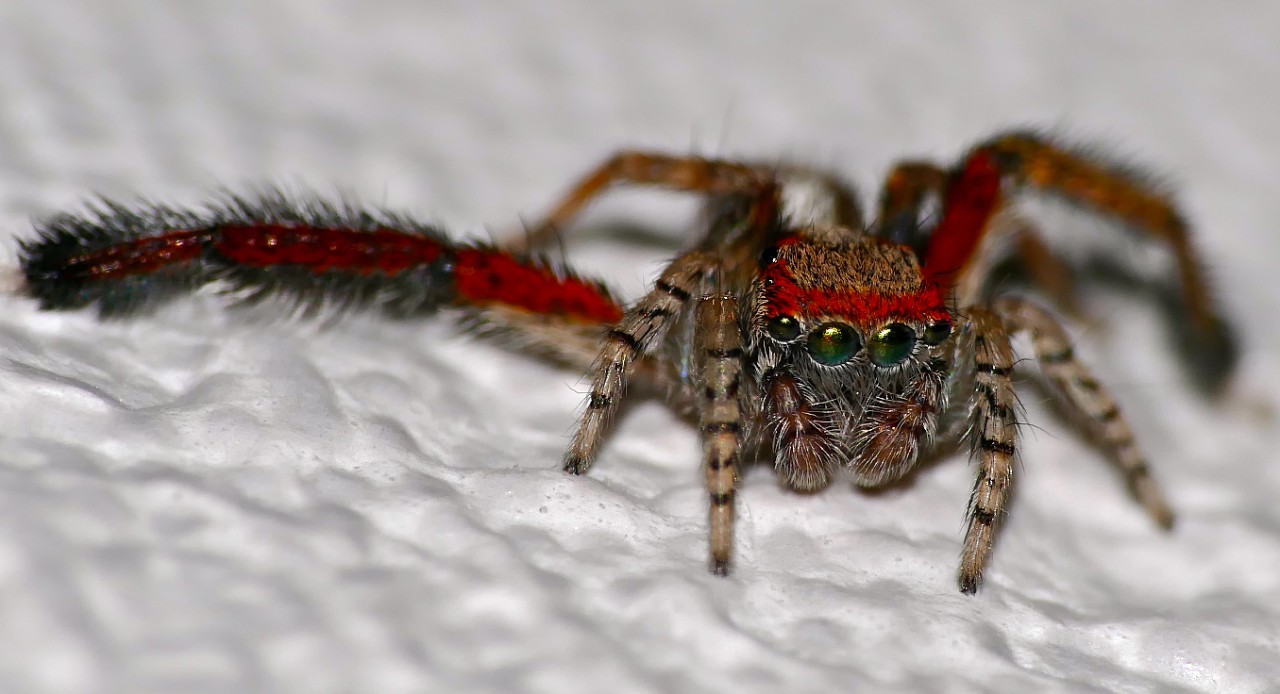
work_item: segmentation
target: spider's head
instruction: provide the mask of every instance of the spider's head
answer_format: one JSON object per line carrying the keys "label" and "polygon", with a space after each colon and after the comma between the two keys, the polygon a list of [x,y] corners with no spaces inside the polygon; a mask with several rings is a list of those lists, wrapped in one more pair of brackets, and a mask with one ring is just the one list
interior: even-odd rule
{"label": "spider's head", "polygon": [[749,328],[753,343],[765,350],[785,353],[793,367],[806,373],[836,377],[840,372],[858,369],[886,374],[907,368],[930,348],[943,342],[951,335],[952,317],[941,288],[926,285],[917,259],[911,249],[873,237],[862,237],[851,243],[836,245],[789,237],[763,254],[755,290],[755,308]]}
{"label": "spider's head", "polygon": [[753,291],[748,329],[754,374],[761,391],[765,424],[774,431],[776,465],[785,483],[800,490],[826,486],[837,463],[851,466],[861,483],[874,485],[901,475],[914,464],[920,437],[930,435],[935,415],[941,409],[942,385],[947,367],[942,356],[954,322],[942,289],[927,284],[911,249],[871,236],[837,244],[790,237],[764,253]]}

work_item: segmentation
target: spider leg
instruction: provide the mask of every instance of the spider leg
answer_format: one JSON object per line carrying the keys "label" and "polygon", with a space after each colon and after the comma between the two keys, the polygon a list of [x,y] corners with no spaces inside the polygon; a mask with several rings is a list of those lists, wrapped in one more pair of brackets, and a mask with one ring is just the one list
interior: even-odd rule
{"label": "spider leg", "polygon": [[950,174],[944,169],[929,162],[919,161],[904,161],[895,165],[882,184],[879,205],[879,213],[876,234],[897,243],[911,247],[919,253],[923,250],[927,232],[922,215],[925,206],[931,198],[940,204],[945,197]]}
{"label": "spider leg", "polygon": [[465,310],[461,323],[471,335],[497,343],[520,353],[536,355],[563,366],[584,370],[590,367],[598,354],[601,341],[607,333],[609,323],[587,323],[565,319],[559,316],[529,312],[501,304]]}
{"label": "spider leg", "polygon": [[[773,196],[776,185],[771,172],[747,164],[689,156],[675,156],[643,151],[621,151],[612,156],[585,176],[562,197],[541,222],[531,227],[527,233],[505,245],[510,250],[519,251],[542,246],[570,224],[590,203],[614,186],[621,184],[667,188],[677,191],[710,195],[736,194]],[[777,214],[774,208],[768,214]]]}
{"label": "spider leg", "polygon": [[[570,320],[554,315],[534,313],[501,305],[494,305],[465,310],[461,324],[470,334],[524,355],[532,355],[583,373],[592,367],[600,353],[600,347],[608,332],[609,323],[586,323]],[[691,410],[684,401],[678,399],[681,394],[674,374],[656,357],[644,357],[636,362],[629,381],[645,387],[645,391],[665,395],[677,410]]]}
{"label": "spider leg", "polygon": [[1011,179],[1015,185],[1057,196],[1100,215],[1120,221],[1127,229],[1165,244],[1172,250],[1175,260],[1183,310],[1187,319],[1179,325],[1188,329],[1188,351],[1195,373],[1201,384],[1211,389],[1221,386],[1236,361],[1236,350],[1229,328],[1216,307],[1200,260],[1190,238],[1190,225],[1166,193],[1140,175],[1062,146],[1034,133],[1015,132],[996,137],[975,149],[968,157],[993,157],[1002,176]]}
{"label": "spider leg", "polygon": [[738,321],[738,300],[733,295],[715,295],[700,299],[695,311],[697,330],[696,358],[698,382],[703,388],[698,407],[699,425],[702,433],[707,490],[709,497],[709,528],[710,564],[712,572],[722,576],[728,573],[732,554],[735,492],[738,475],[737,463],[742,436],[742,405],[739,398],[743,353],[743,338]]}
{"label": "spider leg", "polygon": [[965,328],[964,346],[971,353],[974,392],[972,401],[970,437],[979,466],[978,475],[968,504],[967,525],[958,578],[961,591],[973,595],[979,586],[1010,496],[1015,466],[1016,439],[1015,394],[1012,379],[1014,356],[1008,331],[998,315],[984,309],[970,309]]}
{"label": "spider leg", "polygon": [[1150,474],[1146,460],[1135,443],[1132,432],[1113,397],[1074,356],[1070,340],[1059,322],[1046,310],[1021,298],[998,299],[991,310],[976,308],[969,310],[966,348],[972,352],[974,397],[972,402],[970,435],[979,463],[979,474],[969,504],[967,529],[959,577],[962,592],[976,593],[1009,497],[1013,476],[1016,441],[1015,396],[1012,381],[1014,357],[1010,341],[1012,333],[1025,332],[1030,336],[1038,363],[1076,416],[1082,418],[1112,462],[1122,471],[1131,492],[1157,524],[1166,529],[1172,527],[1174,516],[1164,496]]}
{"label": "spider leg", "polygon": [[1084,313],[1077,299],[1074,272],[1068,264],[1054,254],[1034,225],[1019,217],[1015,217],[1016,230],[1012,234],[1013,252],[1034,283],[1063,311],[1073,318],[1080,319],[1084,317]]}
{"label": "spider leg", "polygon": [[628,308],[620,320],[608,329],[603,348],[589,372],[591,376],[591,389],[586,406],[564,460],[564,470],[576,474],[584,474],[595,460],[606,429],[625,393],[628,380],[640,359],[652,354],[663,341],[688,303],[700,292],[706,281],[720,265],[714,255],[693,250],[676,258],[664,271],[647,294]]}
{"label": "spider leg", "polygon": [[582,475],[594,461],[605,432],[637,363],[651,363],[654,373],[662,373],[658,350],[692,298],[701,294],[713,274],[732,285],[747,280],[754,271],[754,261],[776,225],[779,212],[778,184],[771,171],[735,162],[625,150],[614,155],[582,179],[523,240],[526,246],[540,243],[571,222],[594,199],[616,184],[662,187],[732,201],[723,218],[712,224],[706,239],[671,263],[662,274],[651,291],[630,307],[605,336],[605,344],[590,372],[592,384],[586,407],[565,457],[565,470]]}
{"label": "spider leg", "polygon": [[1173,525],[1174,516],[1164,496],[1150,474],[1146,460],[1136,444],[1130,427],[1111,394],[1094,377],[1088,368],[1075,359],[1070,339],[1056,318],[1039,306],[1018,297],[998,300],[993,307],[1013,332],[1028,332],[1040,367],[1074,413],[1079,415],[1113,463],[1120,469],[1133,495],[1160,526],[1167,529]]}

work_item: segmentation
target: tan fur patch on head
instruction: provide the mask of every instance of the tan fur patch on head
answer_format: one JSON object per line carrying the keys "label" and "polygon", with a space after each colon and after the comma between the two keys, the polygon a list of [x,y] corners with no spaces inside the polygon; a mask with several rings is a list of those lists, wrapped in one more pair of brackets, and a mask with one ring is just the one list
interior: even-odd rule
{"label": "tan fur patch on head", "polygon": [[779,249],[779,259],[785,261],[796,286],[802,290],[838,290],[892,296],[914,294],[922,290],[922,276],[918,260],[910,250],[902,246],[871,237],[864,237],[856,242],[839,246],[814,243],[790,244]]}

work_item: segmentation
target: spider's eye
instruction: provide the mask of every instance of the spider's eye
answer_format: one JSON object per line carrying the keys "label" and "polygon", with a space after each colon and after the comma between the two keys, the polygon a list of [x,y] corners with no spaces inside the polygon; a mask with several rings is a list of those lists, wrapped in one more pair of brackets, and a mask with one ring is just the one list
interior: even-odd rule
{"label": "spider's eye", "polygon": [[800,335],[801,329],[798,321],[793,317],[785,315],[780,315],[769,320],[766,327],[768,334],[774,339],[781,342],[788,342],[794,339]]}
{"label": "spider's eye", "polygon": [[942,319],[928,325],[925,329],[922,338],[924,343],[931,346],[940,344],[950,336],[952,329],[952,325],[950,321],[946,319]]}
{"label": "spider's eye", "polygon": [[861,347],[858,334],[851,326],[834,322],[821,325],[808,334],[807,345],[808,351],[816,362],[829,366],[834,366],[844,363],[854,356]]}
{"label": "spider's eye", "polygon": [[775,246],[770,246],[762,251],[758,261],[761,267],[771,264],[777,260],[778,256],[778,248]]}
{"label": "spider's eye", "polygon": [[872,337],[868,346],[869,354],[872,362],[879,366],[889,366],[897,364],[906,359],[911,353],[917,337],[910,326],[899,323],[892,323],[882,328]]}

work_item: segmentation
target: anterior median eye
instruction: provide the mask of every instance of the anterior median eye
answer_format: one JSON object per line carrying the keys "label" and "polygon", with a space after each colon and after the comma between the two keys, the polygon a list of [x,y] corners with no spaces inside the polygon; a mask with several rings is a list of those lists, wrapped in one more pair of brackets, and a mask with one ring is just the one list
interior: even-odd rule
{"label": "anterior median eye", "polygon": [[869,355],[872,362],[879,366],[890,366],[900,363],[910,355],[917,339],[914,330],[908,326],[900,323],[892,323],[882,328],[872,337],[868,346]]}
{"label": "anterior median eye", "polygon": [[850,326],[840,323],[826,323],[819,326],[809,333],[807,344],[808,350],[814,360],[828,366],[835,366],[844,363],[854,356],[861,347],[858,333]]}
{"label": "anterior median eye", "polygon": [[772,338],[781,342],[788,342],[799,336],[801,329],[798,321],[793,317],[785,315],[780,315],[769,320],[766,326],[766,329]]}

